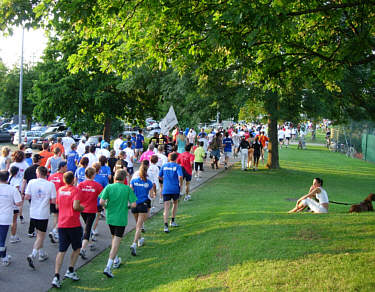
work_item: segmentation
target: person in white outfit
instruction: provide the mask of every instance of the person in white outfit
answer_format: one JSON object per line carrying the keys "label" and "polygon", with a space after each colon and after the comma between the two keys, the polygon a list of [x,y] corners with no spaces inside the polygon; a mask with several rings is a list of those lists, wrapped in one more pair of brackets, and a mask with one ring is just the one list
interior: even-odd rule
{"label": "person in white outfit", "polygon": [[288,212],[289,213],[299,212],[303,211],[307,207],[309,207],[313,213],[328,213],[329,199],[326,191],[323,187],[323,180],[320,178],[314,178],[313,184],[310,188],[309,193],[299,198],[297,202],[295,207]]}
{"label": "person in white outfit", "polygon": [[241,141],[239,145],[239,148],[241,160],[241,169],[245,171],[247,170],[248,156],[248,149],[250,149],[250,145],[248,141],[245,138],[245,136],[242,136],[241,139]]}

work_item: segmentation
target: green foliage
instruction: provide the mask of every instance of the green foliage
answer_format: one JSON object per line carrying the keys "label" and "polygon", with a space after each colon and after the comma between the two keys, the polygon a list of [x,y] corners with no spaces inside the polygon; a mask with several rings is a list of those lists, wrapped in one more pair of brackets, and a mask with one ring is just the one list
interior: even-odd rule
{"label": "green foliage", "polygon": [[[19,102],[20,69],[16,67],[10,70],[9,70],[0,62],[0,105],[1,103],[0,113],[2,116],[11,117],[18,114]],[[37,72],[31,67],[25,64],[23,71],[23,95],[22,112],[26,117],[28,121],[31,121],[33,112],[34,106],[35,105],[31,99],[32,92],[32,88],[38,77]]]}

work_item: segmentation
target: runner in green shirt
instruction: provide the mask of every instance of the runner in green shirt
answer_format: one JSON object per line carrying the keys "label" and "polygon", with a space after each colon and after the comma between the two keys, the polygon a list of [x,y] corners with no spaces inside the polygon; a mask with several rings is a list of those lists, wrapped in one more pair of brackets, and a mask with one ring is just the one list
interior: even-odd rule
{"label": "runner in green shirt", "polygon": [[117,256],[118,249],[125,230],[125,228],[128,222],[128,202],[130,202],[132,208],[136,207],[136,197],[132,189],[124,183],[126,176],[126,171],[122,170],[117,170],[114,177],[114,184],[107,185],[100,195],[100,204],[106,208],[106,221],[109,226],[112,236],[112,244],[107,265],[103,273],[110,278],[114,278],[111,270],[113,264],[113,268],[119,268],[121,262],[121,258]]}
{"label": "runner in green shirt", "polygon": [[199,146],[194,152],[194,159],[195,177],[198,179],[196,180],[200,180],[200,174],[202,170],[203,172],[203,163],[206,156],[206,153],[203,147],[204,146],[204,142],[200,141],[202,142],[199,142]]}

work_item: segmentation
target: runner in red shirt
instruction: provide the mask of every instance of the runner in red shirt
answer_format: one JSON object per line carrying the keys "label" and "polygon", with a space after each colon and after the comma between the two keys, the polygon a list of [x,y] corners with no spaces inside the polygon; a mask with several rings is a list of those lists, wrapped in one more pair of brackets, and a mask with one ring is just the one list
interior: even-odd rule
{"label": "runner in red shirt", "polygon": [[[85,171],[86,180],[80,183],[78,187],[81,193],[81,200],[80,204],[85,208],[84,212],[80,213],[85,223],[85,227],[80,255],[83,259],[87,259],[86,254],[86,249],[89,243],[91,232],[92,226],[95,220],[98,209],[98,197],[103,189],[102,185],[94,180],[96,174],[96,170],[92,167],[88,167]],[[94,244],[89,247],[94,248]]]}
{"label": "runner in red shirt", "polygon": [[191,200],[191,197],[189,193],[190,190],[189,185],[190,187],[190,182],[192,178],[192,166],[194,162],[194,155],[190,152],[193,144],[189,144],[185,146],[185,152],[181,153],[178,157],[176,162],[182,166],[183,176],[183,178],[186,182],[186,191],[184,200],[186,201]]}
{"label": "runner in red shirt", "polygon": [[[53,182],[55,186],[56,192],[57,194],[60,187],[65,186],[65,184],[63,180],[63,175],[67,170],[67,162],[65,161],[61,161],[58,166],[58,170],[56,173],[49,176],[48,181]],[[58,219],[58,211],[56,207],[56,204],[52,203],[50,205],[50,211],[53,215],[54,223],[53,227],[52,232],[49,233],[49,237],[52,243],[56,243],[58,240],[58,233],[57,229]]]}
{"label": "runner in red shirt", "polygon": [[55,275],[52,282],[52,286],[57,288],[61,287],[60,275],[59,274],[65,254],[71,244],[73,251],[71,255],[69,267],[64,277],[66,278],[70,278],[75,281],[79,280],[78,274],[73,270],[79,254],[82,243],[82,228],[80,222],[80,214],[85,208],[80,204],[81,198],[81,193],[77,187],[73,186],[74,180],[74,174],[70,171],[64,174],[63,179],[66,185],[60,188],[57,195],[56,206],[59,210],[58,222],[59,242],[59,251],[56,257],[55,271]]}

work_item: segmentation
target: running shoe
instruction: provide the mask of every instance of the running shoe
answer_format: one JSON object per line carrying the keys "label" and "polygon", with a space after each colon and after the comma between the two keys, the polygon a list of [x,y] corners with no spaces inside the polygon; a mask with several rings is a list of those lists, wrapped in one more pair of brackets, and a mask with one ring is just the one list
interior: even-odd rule
{"label": "running shoe", "polygon": [[64,276],[64,278],[69,278],[75,281],[81,280],[80,279],[77,274],[76,272],[70,272],[68,269]]}
{"label": "running shoe", "polygon": [[107,276],[109,278],[113,278],[114,276],[112,273],[111,269],[107,267],[106,267],[103,272],[103,274]]}
{"label": "running shoe", "polygon": [[56,288],[60,288],[61,286],[61,282],[56,276],[53,278],[52,285],[52,286]]}
{"label": "running shoe", "polygon": [[145,233],[145,228],[143,226],[141,229],[142,234],[143,233]]}
{"label": "running shoe", "polygon": [[16,243],[21,241],[21,239],[17,236],[10,236],[10,243]]}
{"label": "running shoe", "polygon": [[48,254],[46,253],[40,254],[39,252],[39,258],[38,259],[40,262],[44,261],[48,259]]}
{"label": "running shoe", "polygon": [[143,237],[139,239],[138,242],[138,247],[142,247],[144,244],[145,239]]}
{"label": "running shoe", "polygon": [[91,233],[96,236],[100,234],[94,229],[92,229]]}
{"label": "running shoe", "polygon": [[79,254],[83,260],[86,260],[87,258],[86,254],[86,250],[82,249],[81,248],[80,254]]}
{"label": "running shoe", "polygon": [[114,260],[113,265],[113,269],[118,269],[120,266],[122,262],[122,261],[121,257],[118,257]]}
{"label": "running shoe", "polygon": [[164,231],[165,233],[169,233],[170,232],[168,227],[166,226],[164,226]]}
{"label": "running shoe", "polygon": [[93,242],[97,241],[96,236],[97,235],[91,234],[91,239]]}
{"label": "running shoe", "polygon": [[49,237],[51,241],[51,243],[56,244],[54,243],[58,243],[57,242],[55,238],[55,234],[53,232],[49,232]]}
{"label": "running shoe", "polygon": [[11,256],[9,255],[7,255],[3,258],[2,258],[1,262],[2,266],[9,266],[11,262]]}
{"label": "running shoe", "polygon": [[30,267],[35,270],[35,266],[33,260],[34,260],[34,256],[33,258],[32,254],[31,254],[27,256],[27,260]]}
{"label": "running shoe", "polygon": [[130,246],[131,254],[132,256],[136,256],[136,243],[134,243]]}
{"label": "running shoe", "polygon": [[156,212],[156,208],[154,207],[152,207],[150,211],[151,213],[152,214]]}
{"label": "running shoe", "polygon": [[36,237],[36,232],[35,231],[31,233],[26,234],[29,235],[27,236],[31,238]]}
{"label": "running shoe", "polygon": [[175,222],[171,222],[170,225],[172,227],[178,227],[178,224]]}
{"label": "running shoe", "polygon": [[186,195],[184,198],[184,201],[188,201],[191,200],[191,196],[190,195]]}

